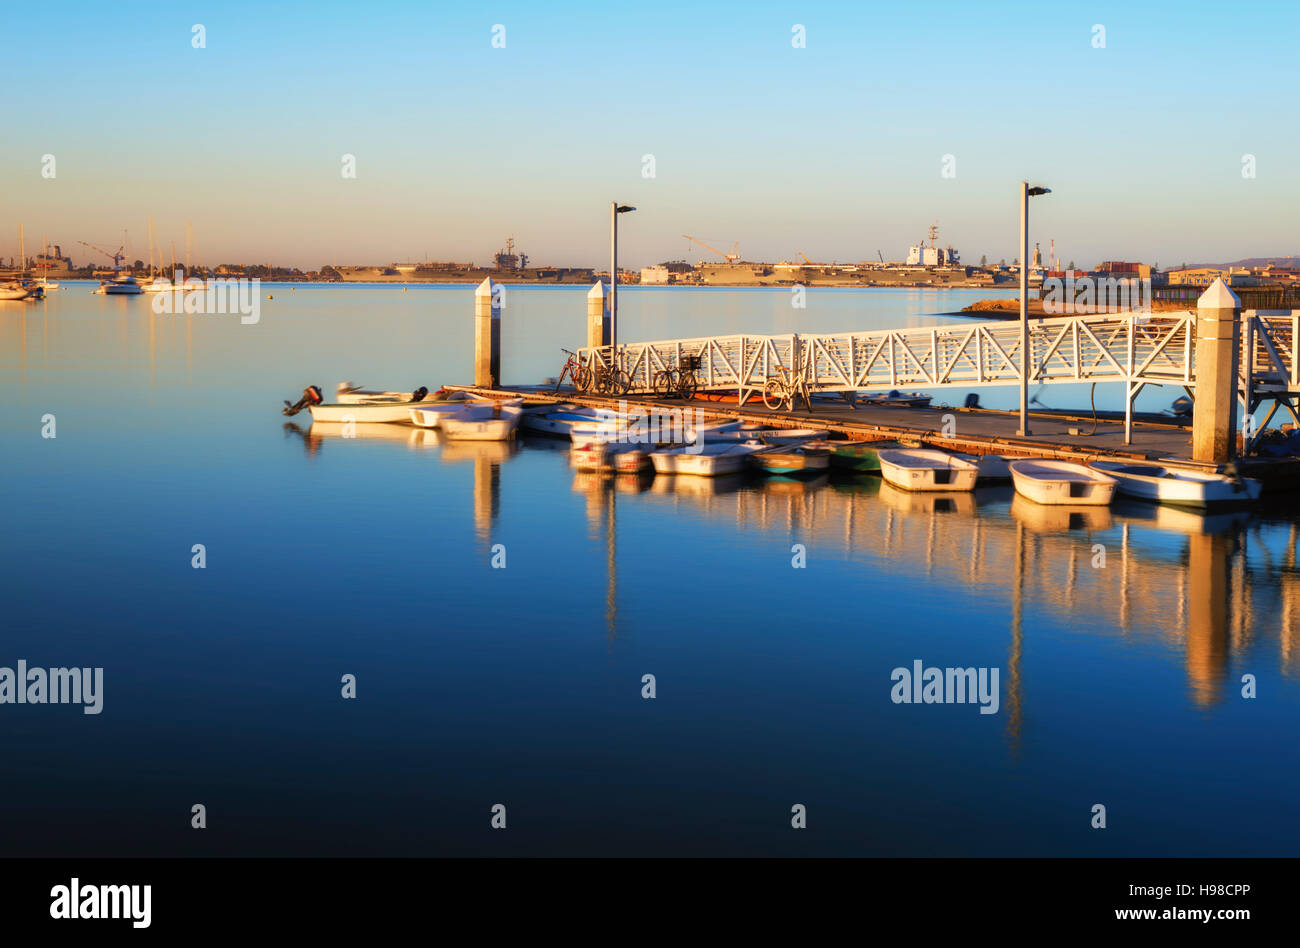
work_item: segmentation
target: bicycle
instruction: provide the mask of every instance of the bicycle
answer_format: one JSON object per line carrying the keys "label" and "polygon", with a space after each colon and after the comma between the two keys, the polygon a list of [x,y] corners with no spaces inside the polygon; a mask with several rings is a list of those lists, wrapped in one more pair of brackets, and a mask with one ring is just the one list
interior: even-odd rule
{"label": "bicycle", "polygon": [[697,373],[703,359],[697,355],[685,355],[680,358],[680,367],[666,366],[655,373],[652,382],[652,387],[656,394],[662,397],[676,396],[686,400],[693,398],[699,386]]}
{"label": "bicycle", "polygon": [[766,379],[763,390],[763,400],[766,407],[770,410],[784,409],[793,410],[796,400],[802,400],[808,411],[812,411],[810,388],[803,374],[784,367],[779,367],[776,374],[770,376]]}
{"label": "bicycle", "polygon": [[627,372],[613,365],[608,366],[601,364],[597,364],[594,370],[594,379],[593,384],[596,392],[601,394],[623,396],[627,394],[632,385],[631,377]]}
{"label": "bicycle", "polygon": [[590,368],[582,364],[576,353],[562,348],[568,357],[557,379],[554,392],[558,394],[566,376],[569,377],[575,389],[581,393],[585,393],[591,388],[593,381],[593,374]]}

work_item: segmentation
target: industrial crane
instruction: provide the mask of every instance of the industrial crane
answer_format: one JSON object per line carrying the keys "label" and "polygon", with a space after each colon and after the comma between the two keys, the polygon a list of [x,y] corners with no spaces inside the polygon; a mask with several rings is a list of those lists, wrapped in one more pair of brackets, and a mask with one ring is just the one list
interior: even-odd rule
{"label": "industrial crane", "polygon": [[734,243],[730,253],[724,253],[719,251],[700,240],[689,235],[681,235],[685,238],[724,258],[729,264],[740,259],[737,252],[738,246],[738,242]]}
{"label": "industrial crane", "polygon": [[801,252],[798,252],[798,255],[802,257],[809,264],[813,264],[813,261],[805,254]]}
{"label": "industrial crane", "polygon": [[84,241],[77,242],[88,248],[103,254],[113,260],[114,264],[114,270],[120,270],[121,266],[120,262],[125,259],[121,251],[125,249],[125,243],[114,252],[110,252]]}

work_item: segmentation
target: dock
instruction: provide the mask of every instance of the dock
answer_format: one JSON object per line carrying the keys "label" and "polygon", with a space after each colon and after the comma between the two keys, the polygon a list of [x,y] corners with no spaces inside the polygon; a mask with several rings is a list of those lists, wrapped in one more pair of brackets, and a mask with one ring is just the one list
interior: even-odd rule
{"label": "dock", "polygon": [[[849,440],[895,440],[959,452],[1082,461],[1104,458],[1155,461],[1210,472],[1256,477],[1271,491],[1300,489],[1300,458],[1259,457],[1252,452],[1280,409],[1300,426],[1300,311],[1242,310],[1239,299],[1219,280],[1201,296],[1194,311],[1105,313],[1029,320],[1019,325],[1000,321],[914,326],[859,332],[766,335],[732,334],[617,344],[605,287],[598,282],[587,295],[587,343],[574,358],[598,384],[592,389],[500,385],[500,309],[495,286],[487,279],[475,290],[475,383],[445,388],[544,403],[564,402],[616,411],[623,409],[669,413],[690,409],[699,420],[731,420],[784,427],[824,429]],[[937,400],[988,386],[1019,386],[1023,406],[1028,385],[1115,384],[1122,387],[1124,412],[1029,411],[1022,427],[1019,413],[939,403],[926,408],[862,401],[860,396],[914,387]],[[1191,421],[1135,411],[1135,398],[1150,385],[1175,387],[1195,399]],[[689,392],[662,380],[690,372]],[[1264,405],[1270,406],[1260,425],[1248,416]],[[793,398],[792,379],[798,379],[808,397]],[[774,385],[786,410],[770,409]],[[1238,436],[1239,404],[1249,419]]]}
{"label": "dock", "polygon": [[[771,411],[758,402],[742,406],[697,398],[688,400],[633,395],[618,397],[579,393],[568,387],[556,393],[553,386],[528,385],[491,388],[469,385],[448,385],[444,388],[499,398],[523,398],[525,402],[574,404],[617,411],[623,406],[644,411],[679,412],[688,408],[703,420],[737,420],[780,427],[826,429],[846,439],[863,441],[896,440],[976,455],[994,454],[1082,461],[1105,458],[1163,461],[1190,468],[1220,472],[1227,466],[1193,461],[1191,452],[1192,426],[1158,416],[1140,416],[1133,418],[1131,443],[1125,444],[1125,419],[1110,412],[1098,414],[1095,431],[1091,413],[1030,412],[1033,435],[1017,437],[1018,412],[936,405],[925,408],[851,404],[841,399],[814,399],[813,410]],[[1234,462],[1240,474],[1261,479],[1269,490],[1300,489],[1300,459],[1242,458]]]}

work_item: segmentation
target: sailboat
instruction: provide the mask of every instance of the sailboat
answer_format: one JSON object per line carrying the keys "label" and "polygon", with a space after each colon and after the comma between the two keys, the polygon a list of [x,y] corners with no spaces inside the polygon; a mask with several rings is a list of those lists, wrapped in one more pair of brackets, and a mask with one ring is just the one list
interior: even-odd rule
{"label": "sailboat", "polygon": [[43,262],[42,266],[45,271],[37,285],[44,291],[58,290],[61,287],[59,283],[48,279],[49,260],[48,255],[48,244],[43,234],[43,247],[42,258]]}
{"label": "sailboat", "polygon": [[[0,300],[13,301],[26,299],[30,294],[30,289],[19,280],[11,281],[0,284]],[[20,249],[22,242],[22,227],[20,223]],[[25,266],[25,261],[20,267],[19,271],[20,275]]]}
{"label": "sailboat", "polygon": [[15,293],[20,289],[27,291],[21,296],[11,296],[7,298],[19,299],[26,298],[41,299],[44,295],[44,291],[40,286],[29,279],[28,262],[25,253],[25,246],[23,225],[20,221],[19,226],[20,260],[17,286],[10,285],[10,293]]}

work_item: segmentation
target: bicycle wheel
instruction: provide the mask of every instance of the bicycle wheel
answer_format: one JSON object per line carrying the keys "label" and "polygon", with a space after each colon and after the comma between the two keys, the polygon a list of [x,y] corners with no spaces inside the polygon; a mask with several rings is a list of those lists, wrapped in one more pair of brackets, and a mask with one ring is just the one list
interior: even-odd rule
{"label": "bicycle wheel", "polygon": [[628,372],[620,369],[612,370],[612,390],[614,395],[625,396],[629,392],[632,386],[632,379]]}
{"label": "bicycle wheel", "polygon": [[572,373],[572,378],[576,389],[581,393],[585,393],[589,391],[592,385],[593,378],[593,374],[591,369],[585,366],[578,366]]}
{"label": "bicycle wheel", "polygon": [[783,407],[787,396],[785,384],[777,377],[773,376],[766,380],[763,391],[763,402],[769,410],[777,410]]}
{"label": "bicycle wheel", "polygon": [[677,373],[676,369],[663,369],[655,376],[655,393],[662,397],[667,397],[675,393],[678,384]]}
{"label": "bicycle wheel", "polygon": [[698,388],[698,380],[694,373],[688,371],[681,374],[678,386],[678,394],[684,401],[693,398]]}

